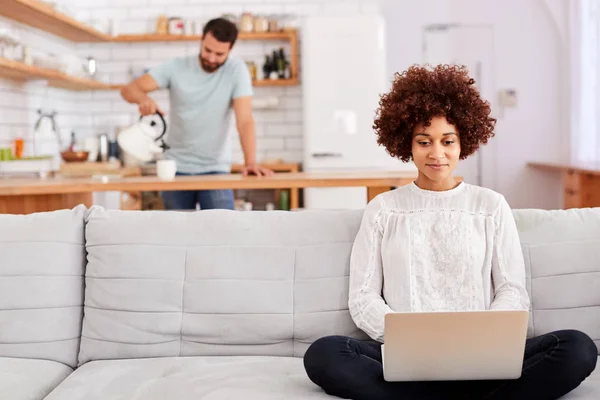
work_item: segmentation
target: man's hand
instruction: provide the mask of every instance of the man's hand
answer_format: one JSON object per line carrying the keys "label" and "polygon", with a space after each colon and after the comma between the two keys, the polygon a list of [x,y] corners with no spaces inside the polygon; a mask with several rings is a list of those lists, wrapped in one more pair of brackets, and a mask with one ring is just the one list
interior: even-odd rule
{"label": "man's hand", "polygon": [[273,171],[267,168],[262,167],[257,165],[258,164],[246,164],[242,170],[242,174],[245,176],[251,175],[264,176],[271,176],[273,175]]}
{"label": "man's hand", "polygon": [[154,114],[158,111],[160,111],[156,102],[149,97],[144,98],[139,104],[139,110],[141,114],[141,115],[145,116]]}

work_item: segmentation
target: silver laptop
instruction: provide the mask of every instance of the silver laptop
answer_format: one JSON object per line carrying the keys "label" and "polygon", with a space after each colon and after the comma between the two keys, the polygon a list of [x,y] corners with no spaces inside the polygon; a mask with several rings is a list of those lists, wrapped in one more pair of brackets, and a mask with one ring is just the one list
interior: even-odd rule
{"label": "silver laptop", "polygon": [[466,311],[462,312],[398,313],[387,314],[385,318],[384,341],[382,348],[384,379],[391,382],[404,381],[492,380],[501,379],[516,379],[521,376],[529,315],[528,311]]}

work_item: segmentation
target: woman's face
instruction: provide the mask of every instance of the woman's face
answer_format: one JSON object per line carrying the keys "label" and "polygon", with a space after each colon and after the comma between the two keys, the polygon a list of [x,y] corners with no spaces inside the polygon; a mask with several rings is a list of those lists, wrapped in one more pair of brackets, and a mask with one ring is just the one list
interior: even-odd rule
{"label": "woman's face", "polygon": [[451,188],[455,185],[452,175],[458,163],[461,149],[457,130],[455,126],[451,124],[443,117],[432,117],[430,126],[425,127],[421,124],[416,126],[413,133],[412,148],[412,154],[413,160],[419,172],[418,184],[425,189],[442,190]]}

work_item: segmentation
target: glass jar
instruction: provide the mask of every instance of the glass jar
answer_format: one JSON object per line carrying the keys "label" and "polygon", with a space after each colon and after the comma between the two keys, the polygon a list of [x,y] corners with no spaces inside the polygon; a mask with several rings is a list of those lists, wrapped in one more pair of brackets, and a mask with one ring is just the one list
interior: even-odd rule
{"label": "glass jar", "polygon": [[257,80],[257,67],[254,61],[247,61],[246,64],[247,66],[253,81]]}
{"label": "glass jar", "polygon": [[239,24],[239,28],[240,32],[252,32],[254,29],[254,19],[251,13],[247,12],[244,12],[241,16]]}
{"label": "glass jar", "polygon": [[268,20],[269,30],[271,32],[278,32],[282,29],[280,29],[280,25],[278,17],[275,15],[271,16],[270,16]]}
{"label": "glass jar", "polygon": [[183,35],[184,31],[184,24],[182,19],[178,17],[173,17],[169,18],[169,23],[168,30],[170,35]]}
{"label": "glass jar", "polygon": [[269,22],[267,18],[263,16],[256,16],[254,19],[254,31],[259,33],[266,32],[269,30]]}

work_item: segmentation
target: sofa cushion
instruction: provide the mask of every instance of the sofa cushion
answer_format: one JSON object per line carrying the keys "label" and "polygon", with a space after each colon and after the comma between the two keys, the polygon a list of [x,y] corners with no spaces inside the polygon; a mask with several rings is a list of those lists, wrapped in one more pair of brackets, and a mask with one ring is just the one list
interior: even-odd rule
{"label": "sofa cushion", "polygon": [[188,400],[197,400],[208,399],[281,400],[335,399],[326,394],[309,380],[304,369],[302,359],[293,357],[245,356],[227,357],[175,357],[171,358],[93,361],[79,368],[44,400],[128,400],[132,399],[157,400],[169,399]]}
{"label": "sofa cushion", "polygon": [[45,397],[49,393],[72,372],[71,368],[63,364],[54,361],[44,360],[23,359],[0,357],[0,396],[2,399],[19,400],[39,400]]}
{"label": "sofa cushion", "polygon": [[0,356],[8,357],[46,359],[60,362],[76,367],[81,328],[83,297],[83,277],[85,262],[84,233],[84,215],[87,208],[80,206],[73,209],[25,215],[0,215],[0,301]]}
{"label": "sofa cushion", "polygon": [[[303,367],[302,359],[294,357],[243,356],[237,357],[176,357],[170,358],[93,361],[79,368],[54,390],[45,400],[123,400],[138,399],[151,400],[155,399],[202,400],[240,399],[253,400],[335,399],[336,397],[329,396],[309,380]],[[562,398],[566,400],[597,400],[600,396],[600,369],[597,369],[582,385]]]}
{"label": "sofa cushion", "polygon": [[520,238],[528,272],[528,288],[531,298],[532,317],[530,321],[532,334],[537,335],[560,329],[578,329],[588,334],[600,348],[600,270],[600,207],[586,209],[556,210],[549,211],[539,210],[515,210],[514,214],[520,231]]}
{"label": "sofa cushion", "polygon": [[366,337],[354,326],[348,311],[348,267],[350,252],[362,215],[361,211],[321,211],[294,213],[273,211],[244,213],[225,210],[208,210],[196,213],[154,211],[132,212],[92,207],[86,219],[86,245],[88,256],[86,275],[85,312],[79,363],[103,359],[210,355],[256,355],[301,356],[311,342],[322,336],[335,333],[359,337]]}

